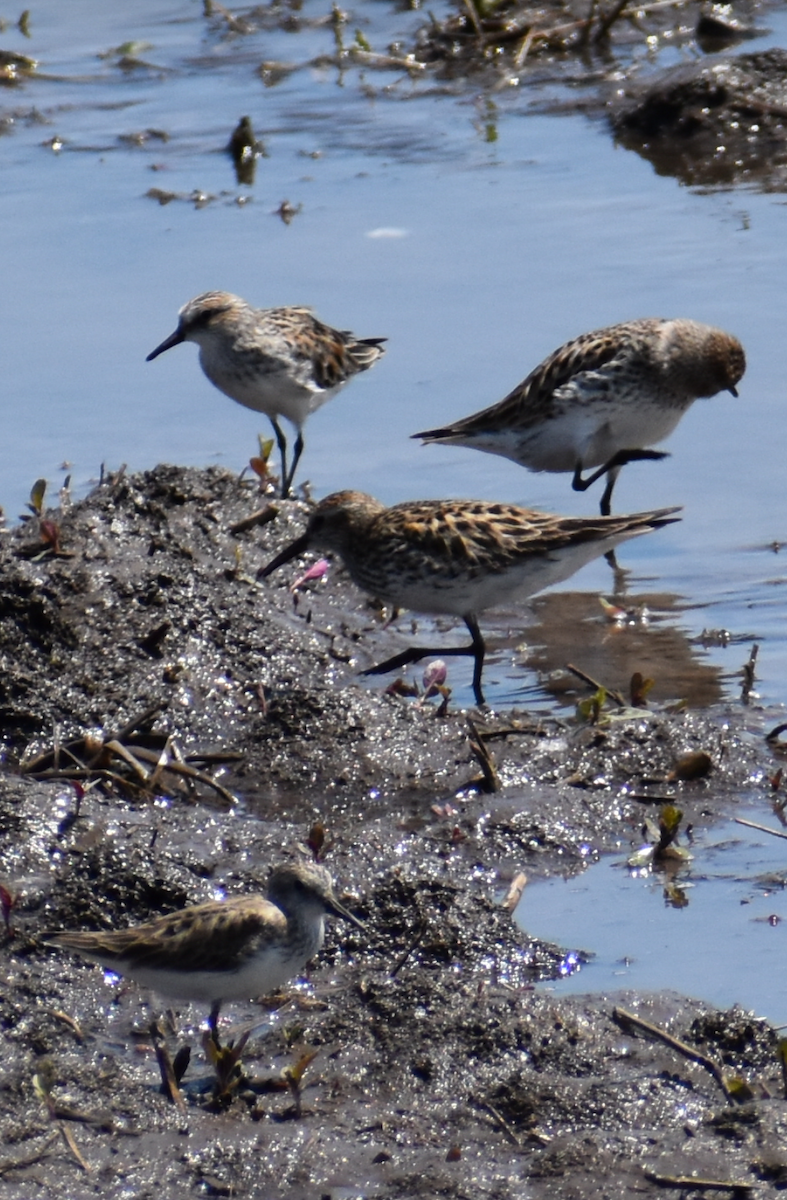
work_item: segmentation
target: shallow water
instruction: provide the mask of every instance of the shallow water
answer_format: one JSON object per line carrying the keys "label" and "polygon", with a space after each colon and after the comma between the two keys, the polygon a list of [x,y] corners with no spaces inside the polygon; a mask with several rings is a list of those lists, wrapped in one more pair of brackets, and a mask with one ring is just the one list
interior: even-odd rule
{"label": "shallow water", "polygon": [[[657,990],[666,984],[725,1008],[738,1003],[777,1024],[787,1024],[787,1000],[783,967],[787,929],[787,855],[783,840],[730,821],[700,832],[690,844],[680,840],[693,854],[692,862],[674,872],[637,872],[626,867],[630,849],[618,856],[606,857],[576,878],[542,881],[526,888],[515,915],[529,933],[593,955],[590,961],[558,982],[543,986],[558,994],[634,989],[638,991]],[[743,810],[741,816],[784,833],[776,818],[755,806]]]}

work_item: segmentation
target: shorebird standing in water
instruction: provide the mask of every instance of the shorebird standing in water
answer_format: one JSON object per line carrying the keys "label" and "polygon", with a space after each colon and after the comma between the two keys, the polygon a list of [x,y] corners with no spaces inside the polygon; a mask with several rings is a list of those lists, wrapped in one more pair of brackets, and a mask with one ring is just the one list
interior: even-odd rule
{"label": "shorebird standing in water", "polygon": [[[282,462],[281,494],[288,497],[304,444],[302,429],[307,417],[339,391],[353,376],[373,366],[382,355],[384,338],[357,339],[350,332],[337,330],[317,320],[307,307],[254,308],[238,296],[215,290],[195,297],[180,310],[177,330],[148,355],[146,362],[186,340],[198,343],[200,364],[206,376],[217,388],[242,405],[267,415],[272,423]],[[295,427],[297,435],[289,470],[286,459],[286,440],[278,418],[284,417]]]}
{"label": "shorebird standing in water", "polygon": [[252,893],[201,904],[155,918],[138,926],[114,932],[60,932],[47,936],[48,944],[74,951],[165,996],[210,1004],[210,1027],[216,1042],[219,1009],[226,1000],[248,1000],[270,993],[298,974],[323,945],[325,913],[336,915],[362,928],[362,924],[337,900],[328,871],[322,866],[305,862],[280,865],[271,874],[265,898]]}
{"label": "shorebird standing in water", "polygon": [[[668,437],[695,399],[727,390],[737,397],[736,385],[745,372],[745,354],[739,341],[730,334],[692,320],[651,318],[630,321],[587,333],[563,345],[540,364],[505,399],[487,409],[446,426],[411,435],[426,442],[466,446],[506,457],[534,471],[573,472],[573,490],[584,491],[605,474],[608,480],[599,506],[603,515],[611,513],[611,495],[621,467],[631,461],[666,458],[666,453],[646,449]],[[583,479],[583,470],[598,468]]]}
{"label": "shorebird standing in water", "polygon": [[312,512],[305,532],[257,573],[262,579],[311,548],[337,551],[354,582],[367,592],[400,608],[461,616],[471,635],[471,645],[459,648],[412,647],[363,673],[381,674],[432,655],[466,655],[474,658],[473,690],[477,704],[484,704],[481,682],[485,649],[476,614],[515,596],[526,597],[567,578],[586,563],[629,538],[671,523],[678,509],[671,508],[619,517],[576,518],[556,516],[507,504],[480,501],[434,500],[402,503],[389,508],[367,494],[345,490],[325,497]]}

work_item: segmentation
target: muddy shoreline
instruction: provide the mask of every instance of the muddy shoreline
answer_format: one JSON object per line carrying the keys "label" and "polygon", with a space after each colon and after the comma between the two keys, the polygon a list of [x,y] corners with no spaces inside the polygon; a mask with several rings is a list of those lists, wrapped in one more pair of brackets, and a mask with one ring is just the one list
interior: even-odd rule
{"label": "muddy shoreline", "polygon": [[[661,1194],[664,1179],[691,1175],[776,1188],[787,1178],[784,1108],[773,1029],[738,1009],[725,1014],[674,994],[556,999],[533,985],[558,973],[567,949],[539,942],[520,930],[501,901],[513,877],[577,871],[605,849],[638,844],[647,794],[670,793],[695,825],[734,811],[737,795],[772,768],[756,717],[720,705],[703,713],[640,712],[601,726],[513,712],[436,715],[436,707],[360,685],[354,674],[395,638],[337,570],[294,605],[287,578],[270,588],[256,583],[256,569],[301,529],[307,509],[300,501],[283,504],[270,524],[229,532],[265,500],[229,472],[168,467],[106,481],[86,500],[46,514],[39,520],[3,534],[0,621],[4,769],[0,782],[1,882],[15,900],[1,949],[0,1198],[27,1195],[170,1197],[189,1195],[461,1197]],[[42,933],[58,927],[113,928],[222,893],[263,889],[271,862],[302,853],[317,821],[325,830],[324,858],[366,930],[331,927],[323,954],[274,1015],[263,1005],[228,1005],[226,1038],[253,1023],[258,1029],[244,1056],[248,1082],[225,1111],[211,1112],[197,1006],[178,1008],[168,1035],[173,1049],[190,1042],[193,1058],[184,1080],[185,1114],[162,1095],[146,1030],[158,1004],[136,987],[105,980],[99,969],[42,946]],[[655,1022],[749,1083],[743,1104],[728,1099],[707,1069],[622,1024],[620,1007]],[[132,753],[173,744],[200,777],[166,769],[146,783],[108,745],[120,734]],[[318,1052],[304,1079],[303,1117],[294,1120],[291,1094],[266,1086],[309,1049]],[[664,783],[674,762],[690,752],[709,753],[714,770],[695,781]],[[490,794],[470,744],[468,714],[491,752],[501,787]],[[76,805],[76,758],[93,753],[94,777]],[[207,777],[239,799],[222,798]]]}

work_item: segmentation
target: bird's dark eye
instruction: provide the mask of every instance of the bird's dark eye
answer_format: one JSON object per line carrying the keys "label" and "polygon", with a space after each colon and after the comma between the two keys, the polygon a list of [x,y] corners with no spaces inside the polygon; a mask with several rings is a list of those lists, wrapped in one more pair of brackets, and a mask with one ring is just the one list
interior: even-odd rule
{"label": "bird's dark eye", "polygon": [[193,316],[188,323],[190,328],[202,328],[206,326],[211,319],[216,314],[216,309],[202,309]]}

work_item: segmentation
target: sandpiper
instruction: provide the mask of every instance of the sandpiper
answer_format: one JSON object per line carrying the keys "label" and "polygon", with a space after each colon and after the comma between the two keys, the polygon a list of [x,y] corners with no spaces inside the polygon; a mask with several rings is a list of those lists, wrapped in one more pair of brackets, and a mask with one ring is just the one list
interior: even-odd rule
{"label": "sandpiper", "polygon": [[[724,331],[687,319],[646,318],[619,324],[582,335],[559,348],[530,373],[505,399],[485,410],[441,428],[412,435],[425,441],[472,447],[511,459],[535,471],[573,472],[573,490],[584,491],[605,474],[607,482],[601,501],[601,514],[609,515],[612,492],[621,467],[629,461],[664,458],[666,453],[644,449],[667,438],[694,400],[726,390],[737,396],[736,385],[745,372],[745,355],[739,340]],[[583,470],[599,468],[583,479]]]}
{"label": "sandpiper", "polygon": [[321,948],[324,936],[324,915],[329,912],[363,928],[362,924],[337,900],[329,873],[322,865],[301,862],[279,865],[271,874],[265,898],[254,894],[237,895],[222,901],[208,902],[157,917],[141,925],[114,932],[60,932],[47,936],[48,944],[72,950],[167,997],[207,1003],[211,1006],[209,1022],[215,1041],[220,1006],[226,1000],[246,1000],[268,994],[296,975]]}
{"label": "sandpiper", "polygon": [[679,509],[671,508],[619,517],[577,518],[556,516],[507,504],[481,501],[435,500],[402,503],[389,508],[370,496],[353,490],[330,494],[315,507],[304,533],[257,573],[261,579],[311,548],[338,551],[353,581],[367,592],[398,607],[462,616],[472,637],[471,645],[459,648],[412,647],[363,673],[381,674],[432,655],[466,655],[474,657],[473,689],[477,704],[484,704],[481,681],[485,649],[476,614],[514,596],[527,597],[569,577],[581,566],[626,539],[670,523]]}
{"label": "sandpiper", "polygon": [[[282,462],[282,497],[288,496],[304,444],[302,429],[307,418],[357,374],[373,366],[382,355],[384,338],[356,339],[351,332],[337,330],[317,320],[306,306],[256,309],[235,294],[211,290],[192,299],[180,309],[177,329],[146,357],[148,362],[184,340],[198,343],[200,363],[206,376],[217,388],[242,405],[266,414],[272,423]],[[284,417],[296,428],[297,435],[289,471],[286,460],[286,439],[277,418]]]}

